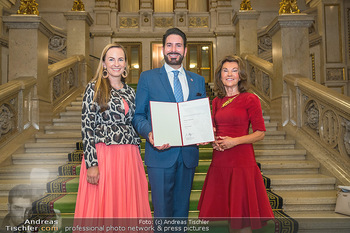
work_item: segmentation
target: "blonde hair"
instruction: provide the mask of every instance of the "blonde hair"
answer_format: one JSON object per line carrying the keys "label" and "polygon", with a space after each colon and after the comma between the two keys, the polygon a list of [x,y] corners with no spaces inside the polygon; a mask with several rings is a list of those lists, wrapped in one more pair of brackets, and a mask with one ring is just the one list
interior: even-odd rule
{"label": "blonde hair", "polygon": [[95,87],[95,94],[93,100],[94,101],[100,106],[102,112],[108,109],[108,103],[110,99],[110,94],[112,87],[111,87],[109,79],[103,77],[103,62],[105,62],[106,53],[112,48],[120,48],[123,50],[125,57],[126,67],[126,71],[125,69],[126,74],[122,77],[121,81],[124,83],[126,77],[128,73],[128,63],[127,56],[125,48],[121,45],[116,43],[111,43],[113,44],[108,44],[103,50],[101,55],[100,60],[95,76],[91,82],[96,82]]}

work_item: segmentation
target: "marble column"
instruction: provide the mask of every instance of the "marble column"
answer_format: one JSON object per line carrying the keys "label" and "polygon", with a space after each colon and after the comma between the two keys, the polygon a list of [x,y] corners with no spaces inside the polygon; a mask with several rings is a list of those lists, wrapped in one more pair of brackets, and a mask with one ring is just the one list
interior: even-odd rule
{"label": "marble column", "polygon": [[188,21],[187,17],[188,13],[188,4],[186,0],[175,0],[174,3],[175,24],[175,26],[179,28],[184,31],[186,31],[188,28]]}
{"label": "marble column", "polygon": [[32,110],[35,114],[32,116],[35,122],[40,123],[36,127],[40,128],[49,122],[50,122],[52,111],[51,101],[50,82],[48,78],[48,44],[49,40],[53,35],[53,28],[42,17],[35,15],[13,15],[9,16],[3,17],[3,21],[9,30],[9,68],[8,81],[23,77],[32,77],[36,78],[36,89],[31,102]]}
{"label": "marble column", "polygon": [[74,55],[84,55],[85,59],[85,63],[83,69],[85,71],[81,81],[83,86],[85,86],[92,76],[91,68],[89,64],[90,56],[90,27],[93,23],[93,20],[89,13],[83,12],[70,11],[63,14],[67,20],[67,57],[70,57]]}
{"label": "marble column", "polygon": [[151,0],[140,0],[140,11],[139,9],[140,21],[139,25],[140,29],[140,32],[149,32],[153,31],[152,26],[153,22],[153,1]]}
{"label": "marble column", "polygon": [[272,78],[271,91],[272,108],[276,111],[276,115],[282,116],[281,122],[283,125],[288,121],[287,118],[288,111],[286,101],[288,101],[285,96],[283,85],[283,79],[286,74],[299,74],[305,77],[309,77],[311,69],[311,65],[309,47],[309,28],[312,24],[314,20],[312,16],[300,13],[301,14],[284,14],[277,16],[267,28],[268,33],[272,38],[273,75],[275,76]]}
{"label": "marble column", "polygon": [[236,51],[238,55],[240,55],[244,53],[249,54],[258,55],[257,26],[257,20],[260,14],[256,11],[254,10],[251,10],[247,11],[240,11],[235,14],[233,20],[236,30],[235,32],[236,36]]}
{"label": "marble column", "polygon": [[53,28],[42,17],[35,15],[12,15],[10,16],[3,17],[3,21],[9,29],[9,75],[8,77],[9,81],[20,77],[31,76],[37,78],[37,92],[40,100],[50,102],[50,93],[46,90],[49,90],[48,69],[48,46],[49,38],[53,36]]}

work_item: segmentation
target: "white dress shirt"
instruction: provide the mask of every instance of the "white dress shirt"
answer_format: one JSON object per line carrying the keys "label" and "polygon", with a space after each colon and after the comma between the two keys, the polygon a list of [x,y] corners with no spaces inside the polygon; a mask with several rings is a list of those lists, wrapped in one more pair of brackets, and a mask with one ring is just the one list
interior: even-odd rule
{"label": "white dress shirt", "polygon": [[[185,69],[184,71],[182,64],[181,66],[178,70],[179,72],[178,77],[181,84],[183,95],[184,102],[188,100],[189,93],[189,89],[186,76]],[[174,69],[166,63],[165,62],[164,66],[168,76],[169,81],[173,91],[174,93],[174,74],[172,71],[176,70]]]}

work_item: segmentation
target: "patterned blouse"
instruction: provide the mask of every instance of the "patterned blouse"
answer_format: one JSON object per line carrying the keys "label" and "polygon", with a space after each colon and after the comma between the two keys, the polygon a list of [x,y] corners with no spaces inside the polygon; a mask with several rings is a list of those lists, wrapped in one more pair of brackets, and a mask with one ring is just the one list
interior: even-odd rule
{"label": "patterned blouse", "polygon": [[[125,84],[123,88],[119,90],[113,89],[112,88],[110,100],[108,103],[108,109],[103,112],[100,112],[100,108],[97,103],[93,101],[93,99],[95,92],[95,81],[87,85],[84,95],[82,105],[82,128],[83,150],[86,167],[87,168],[98,165],[95,144],[102,142],[107,145],[116,144],[132,144],[139,145],[141,141],[136,131],[133,127],[131,122],[135,111],[135,90]],[[129,111],[125,114],[125,110],[123,98],[129,106]]]}

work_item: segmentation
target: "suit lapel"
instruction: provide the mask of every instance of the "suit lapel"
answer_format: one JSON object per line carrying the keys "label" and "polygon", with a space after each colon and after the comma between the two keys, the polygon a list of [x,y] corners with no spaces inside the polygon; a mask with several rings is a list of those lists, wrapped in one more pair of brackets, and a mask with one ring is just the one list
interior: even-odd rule
{"label": "suit lapel", "polygon": [[188,100],[193,100],[194,98],[195,92],[194,94],[195,87],[194,80],[191,76],[191,74],[187,71],[185,70],[187,81],[189,89],[189,93]]}
{"label": "suit lapel", "polygon": [[160,68],[159,73],[159,79],[161,82],[164,88],[164,89],[167,93],[169,98],[172,102],[176,102],[174,94],[169,81],[166,71],[164,67],[164,66]]}

